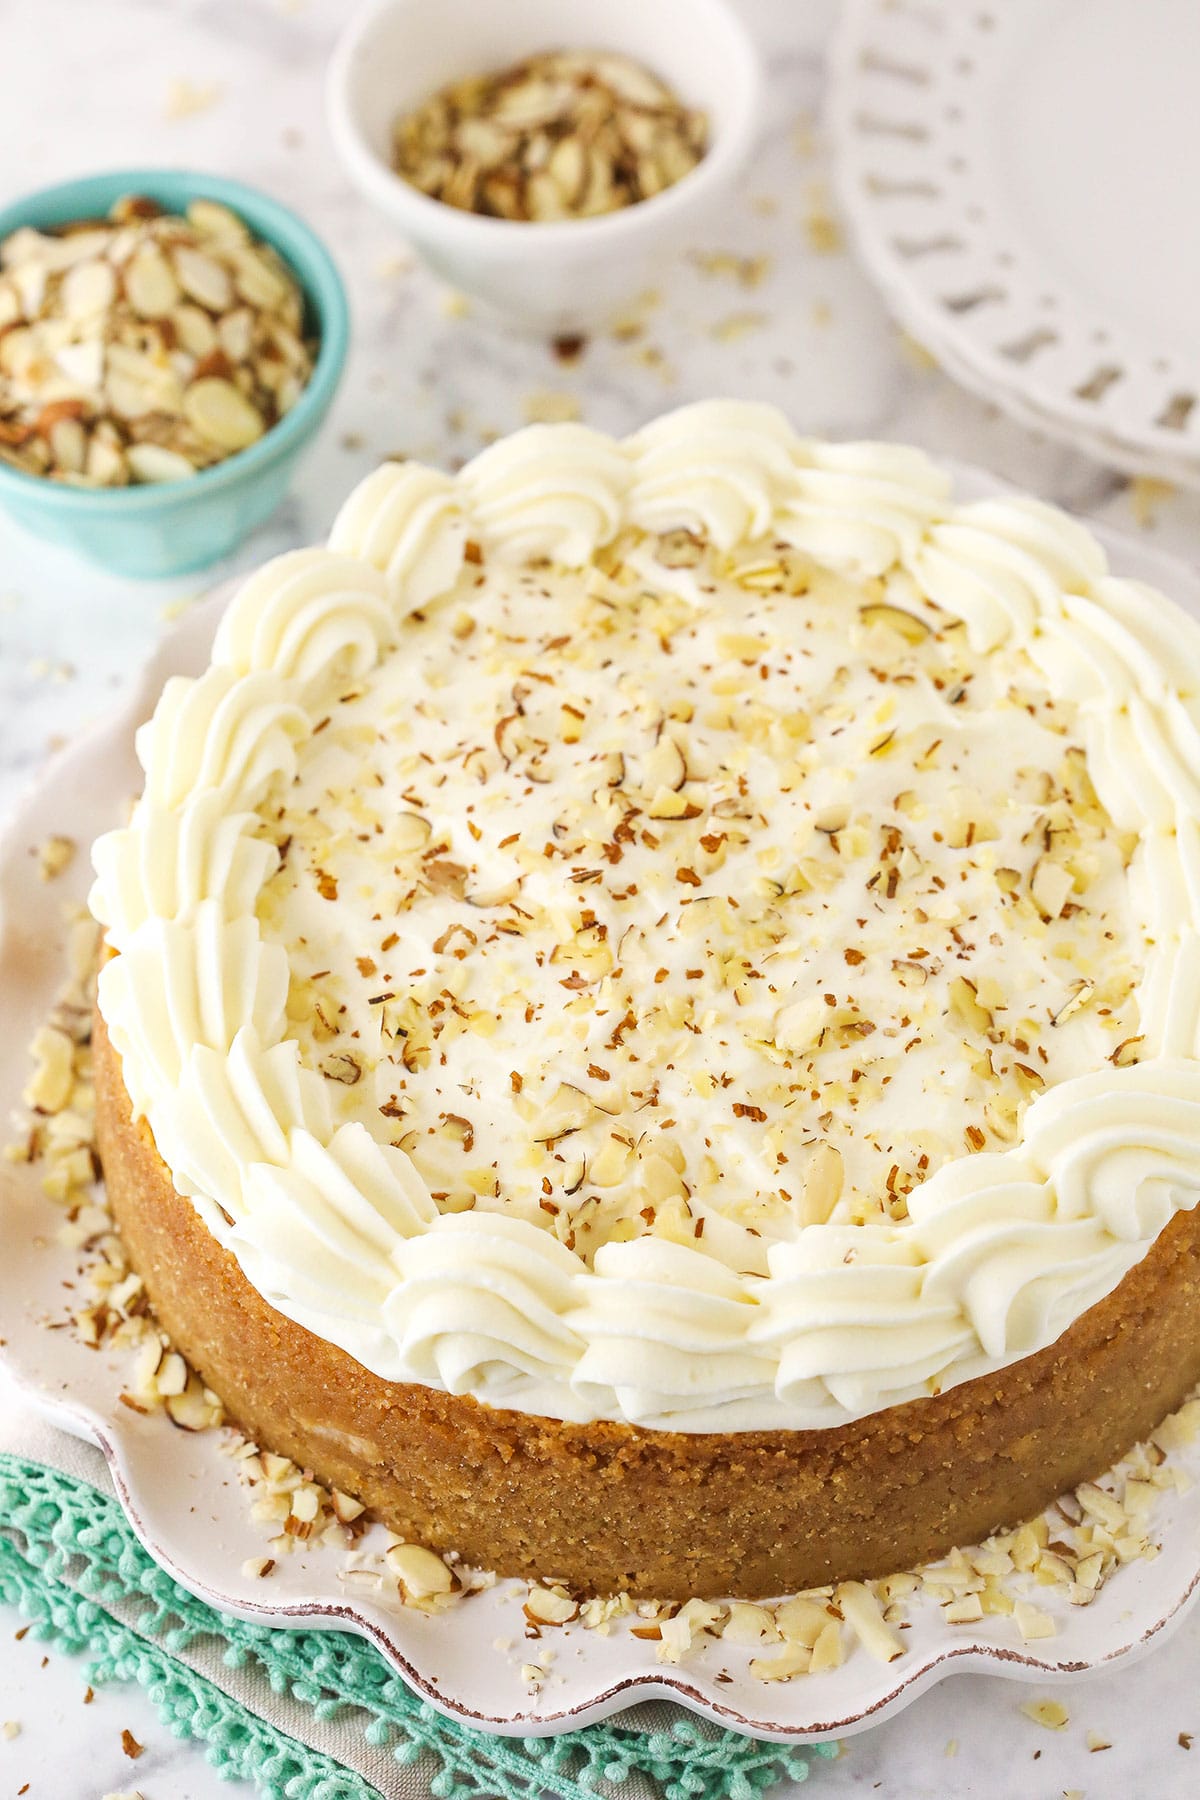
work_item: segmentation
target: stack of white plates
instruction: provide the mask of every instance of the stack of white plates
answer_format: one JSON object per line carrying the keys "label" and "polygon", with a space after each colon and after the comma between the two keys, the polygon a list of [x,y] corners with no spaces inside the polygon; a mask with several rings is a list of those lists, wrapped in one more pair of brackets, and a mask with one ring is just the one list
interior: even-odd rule
{"label": "stack of white plates", "polygon": [[863,256],[893,313],[954,377],[1030,426],[1064,438],[1116,467],[1200,487],[1200,5],[1194,0],[848,0],[833,52],[830,103],[842,200]]}

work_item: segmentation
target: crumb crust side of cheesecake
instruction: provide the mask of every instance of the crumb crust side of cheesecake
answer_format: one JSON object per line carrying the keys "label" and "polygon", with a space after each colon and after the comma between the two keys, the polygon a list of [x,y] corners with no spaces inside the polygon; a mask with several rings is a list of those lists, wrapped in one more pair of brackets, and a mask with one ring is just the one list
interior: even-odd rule
{"label": "crumb crust side of cheesecake", "polygon": [[752,1597],[886,1575],[1031,1516],[1060,1493],[1100,1473],[1182,1401],[1200,1373],[1200,1210],[1180,1211],[1114,1291],[1083,1315],[1049,1348],[941,1393],[826,1430],[683,1434],[603,1421],[583,1425],[492,1408],[469,1397],[382,1379],[267,1304],[174,1186],[146,1124],[134,1121],[118,1057],[98,1013],[94,1038],[98,1137],[113,1213],[162,1326],[246,1432],[365,1504],[393,1530],[506,1575],[555,1575],[581,1593],[627,1592],[667,1599],[726,1593]]}

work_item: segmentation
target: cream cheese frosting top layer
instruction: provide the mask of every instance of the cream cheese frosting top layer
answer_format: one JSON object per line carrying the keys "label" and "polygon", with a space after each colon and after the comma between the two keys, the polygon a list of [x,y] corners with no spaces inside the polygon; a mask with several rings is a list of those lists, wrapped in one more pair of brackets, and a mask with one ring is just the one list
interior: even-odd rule
{"label": "cream cheese frosting top layer", "polygon": [[380,1373],[531,1412],[699,1431],[832,1425],[959,1382],[1043,1347],[1113,1287],[1199,1189],[1200,629],[1157,593],[1109,576],[1099,545],[1063,514],[1019,498],[955,506],[943,475],[913,450],[800,441],[772,408],[716,402],[670,414],[622,445],[578,427],[535,427],[491,448],[454,479],[411,465],[385,465],[352,494],[325,549],[279,557],[247,582],[226,613],[205,675],[171,682],[138,743],[147,785],[130,826],[97,844],[94,906],[118,955],[102,973],[101,1003],[133,1098],[176,1182],[269,1302]]}

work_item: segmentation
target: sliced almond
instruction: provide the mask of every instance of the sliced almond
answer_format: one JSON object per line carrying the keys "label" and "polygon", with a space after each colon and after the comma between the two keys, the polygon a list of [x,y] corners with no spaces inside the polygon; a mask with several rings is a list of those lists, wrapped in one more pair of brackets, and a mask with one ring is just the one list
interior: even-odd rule
{"label": "sliced almond", "polygon": [[610,52],[595,57],[591,64],[590,75],[593,80],[609,88],[618,98],[638,107],[647,107],[659,110],[669,108],[675,100],[671,90],[647,69],[629,57],[615,52]]}
{"label": "sliced almond", "polygon": [[105,312],[112,304],[116,291],[116,276],[111,264],[102,260],[89,260],[78,263],[68,271],[63,280],[60,300],[67,318],[77,321],[89,319]]}
{"label": "sliced almond", "polygon": [[844,1185],[844,1163],[841,1151],[827,1142],[823,1141],[815,1146],[804,1174],[802,1191],[796,1203],[796,1210],[801,1224],[807,1225],[827,1223],[841,1196]]}
{"label": "sliced almond", "polygon": [[194,475],[197,470],[185,455],[152,443],[130,444],[126,453],[128,464],[135,480],[144,484],[185,479]]}
{"label": "sliced almond", "polygon": [[683,787],[687,777],[687,768],[685,756],[674,739],[664,732],[642,763],[642,773],[647,786],[653,789],[677,790]]}
{"label": "sliced almond", "polygon": [[907,643],[915,645],[930,636],[930,628],[927,623],[916,615],[896,606],[885,603],[874,603],[860,608],[860,616],[867,625],[886,627],[901,636]]}
{"label": "sliced almond", "polygon": [[55,1026],[45,1024],[36,1035],[31,1049],[35,1062],[35,1070],[22,1095],[24,1103],[33,1110],[45,1113],[54,1113],[66,1106],[74,1080],[74,1047],[70,1037]]}
{"label": "sliced almond", "polygon": [[219,346],[217,329],[208,312],[192,303],[184,303],[174,309],[170,316],[179,346],[189,354],[200,360],[212,354]]}
{"label": "sliced almond", "polygon": [[252,306],[268,311],[276,309],[282,302],[287,292],[287,284],[284,278],[262,255],[251,249],[237,251],[233,259],[234,283],[238,295]]}
{"label": "sliced almond", "polygon": [[248,242],[250,235],[247,225],[232,210],[218,202],[202,198],[198,198],[189,203],[186,215],[190,224],[203,236],[222,242],[241,244]]}
{"label": "sliced almond", "polygon": [[565,208],[569,211],[574,209],[581,201],[588,176],[588,164],[586,148],[578,137],[568,136],[560,139],[554,147],[549,157],[547,168],[560,193]]}
{"label": "sliced almond", "polygon": [[407,1596],[418,1600],[452,1592],[455,1584],[453,1573],[440,1556],[419,1545],[406,1543],[391,1546],[385,1553],[385,1563],[401,1583]]}
{"label": "sliced almond", "polygon": [[233,284],[226,268],[212,256],[188,245],[177,245],[171,253],[175,271],[180,285],[188,296],[212,313],[221,314],[228,310],[233,300]]}
{"label": "sliced almond", "polygon": [[184,415],[191,427],[203,438],[230,453],[246,448],[262,436],[265,426],[263,418],[253,404],[230,381],[217,377],[206,377],[192,383],[185,392],[183,406]]}
{"label": "sliced almond", "polygon": [[169,264],[157,245],[147,244],[136,252],[125,266],[124,273],[125,294],[134,311],[143,319],[157,319],[170,314],[180,300],[180,287]]}
{"label": "sliced almond", "polygon": [[885,1621],[879,1602],[868,1586],[860,1582],[846,1582],[836,1589],[836,1602],[843,1616],[867,1651],[878,1661],[890,1662],[904,1653],[904,1643]]}
{"label": "sliced almond", "polygon": [[590,1159],[587,1170],[587,1178],[590,1184],[600,1188],[615,1187],[625,1177],[633,1161],[632,1148],[625,1140],[613,1134],[608,1137],[598,1153]]}
{"label": "sliced almond", "polygon": [[994,1022],[992,1016],[980,1002],[976,985],[966,977],[956,975],[949,984],[949,996],[951,1009],[955,1016],[970,1028],[985,1034],[991,1030]]}
{"label": "sliced almond", "polygon": [[129,473],[125,457],[120,448],[97,434],[93,434],[87,450],[85,470],[89,480],[96,485],[108,486],[123,485],[128,481]]}
{"label": "sliced almond", "polygon": [[23,317],[23,310],[20,297],[13,283],[9,280],[0,279],[0,331],[3,331]]}
{"label": "sliced almond", "polygon": [[[242,306],[224,315],[217,323],[217,338],[222,350],[231,363],[235,364],[248,360],[253,346],[255,314],[249,307]],[[300,357],[304,357],[303,345],[299,345]],[[292,339],[292,343],[298,344],[298,340]],[[296,357],[289,357],[292,362]]]}
{"label": "sliced almond", "polygon": [[79,473],[84,470],[87,450],[87,433],[78,418],[60,418],[51,428],[48,435],[54,461],[59,470],[68,473]]}
{"label": "sliced almond", "polygon": [[1044,855],[1035,866],[1030,883],[1030,891],[1036,906],[1044,919],[1048,921],[1059,917],[1074,885],[1073,878],[1069,870]]}
{"label": "sliced almond", "polygon": [[365,1507],[361,1501],[337,1489],[332,1489],[330,1493],[330,1501],[334,1513],[339,1522],[346,1525],[353,1523],[365,1513]]}
{"label": "sliced almond", "polygon": [[530,1587],[524,1605],[525,1616],[534,1624],[562,1625],[578,1616],[579,1608],[578,1603],[561,1590],[536,1585]]}
{"label": "sliced almond", "polygon": [[537,1142],[551,1142],[581,1128],[596,1116],[597,1110],[588,1096],[577,1087],[562,1082],[539,1115],[534,1136]]}
{"label": "sliced almond", "polygon": [[16,378],[21,379],[35,361],[38,353],[37,339],[28,327],[18,327],[4,333],[0,340],[0,373]]}
{"label": "sliced almond", "polygon": [[388,840],[389,848],[397,853],[408,853],[422,850],[432,837],[432,825],[422,815],[402,810],[394,815],[390,822]]}

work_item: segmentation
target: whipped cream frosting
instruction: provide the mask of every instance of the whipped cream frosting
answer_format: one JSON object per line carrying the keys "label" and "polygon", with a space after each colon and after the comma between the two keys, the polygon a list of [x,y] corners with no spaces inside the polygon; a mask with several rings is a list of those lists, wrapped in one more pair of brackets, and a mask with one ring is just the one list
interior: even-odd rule
{"label": "whipped cream frosting", "polygon": [[801,441],[773,408],[719,402],[681,409],[620,444],[578,426],[534,427],[490,448],[457,476],[387,464],[351,495],[325,548],[279,557],[245,583],[226,613],[205,675],[171,682],[137,744],[147,783],[130,825],[97,843],[94,906],[114,949],[99,1000],[134,1099],[181,1191],[269,1302],[380,1373],[531,1412],[699,1431],[835,1425],[991,1370],[1046,1345],[1117,1283],[1200,1188],[1200,628],[1156,592],[1110,576],[1096,541],[1056,510],[1019,497],[957,507],[941,472],[911,449]]}

